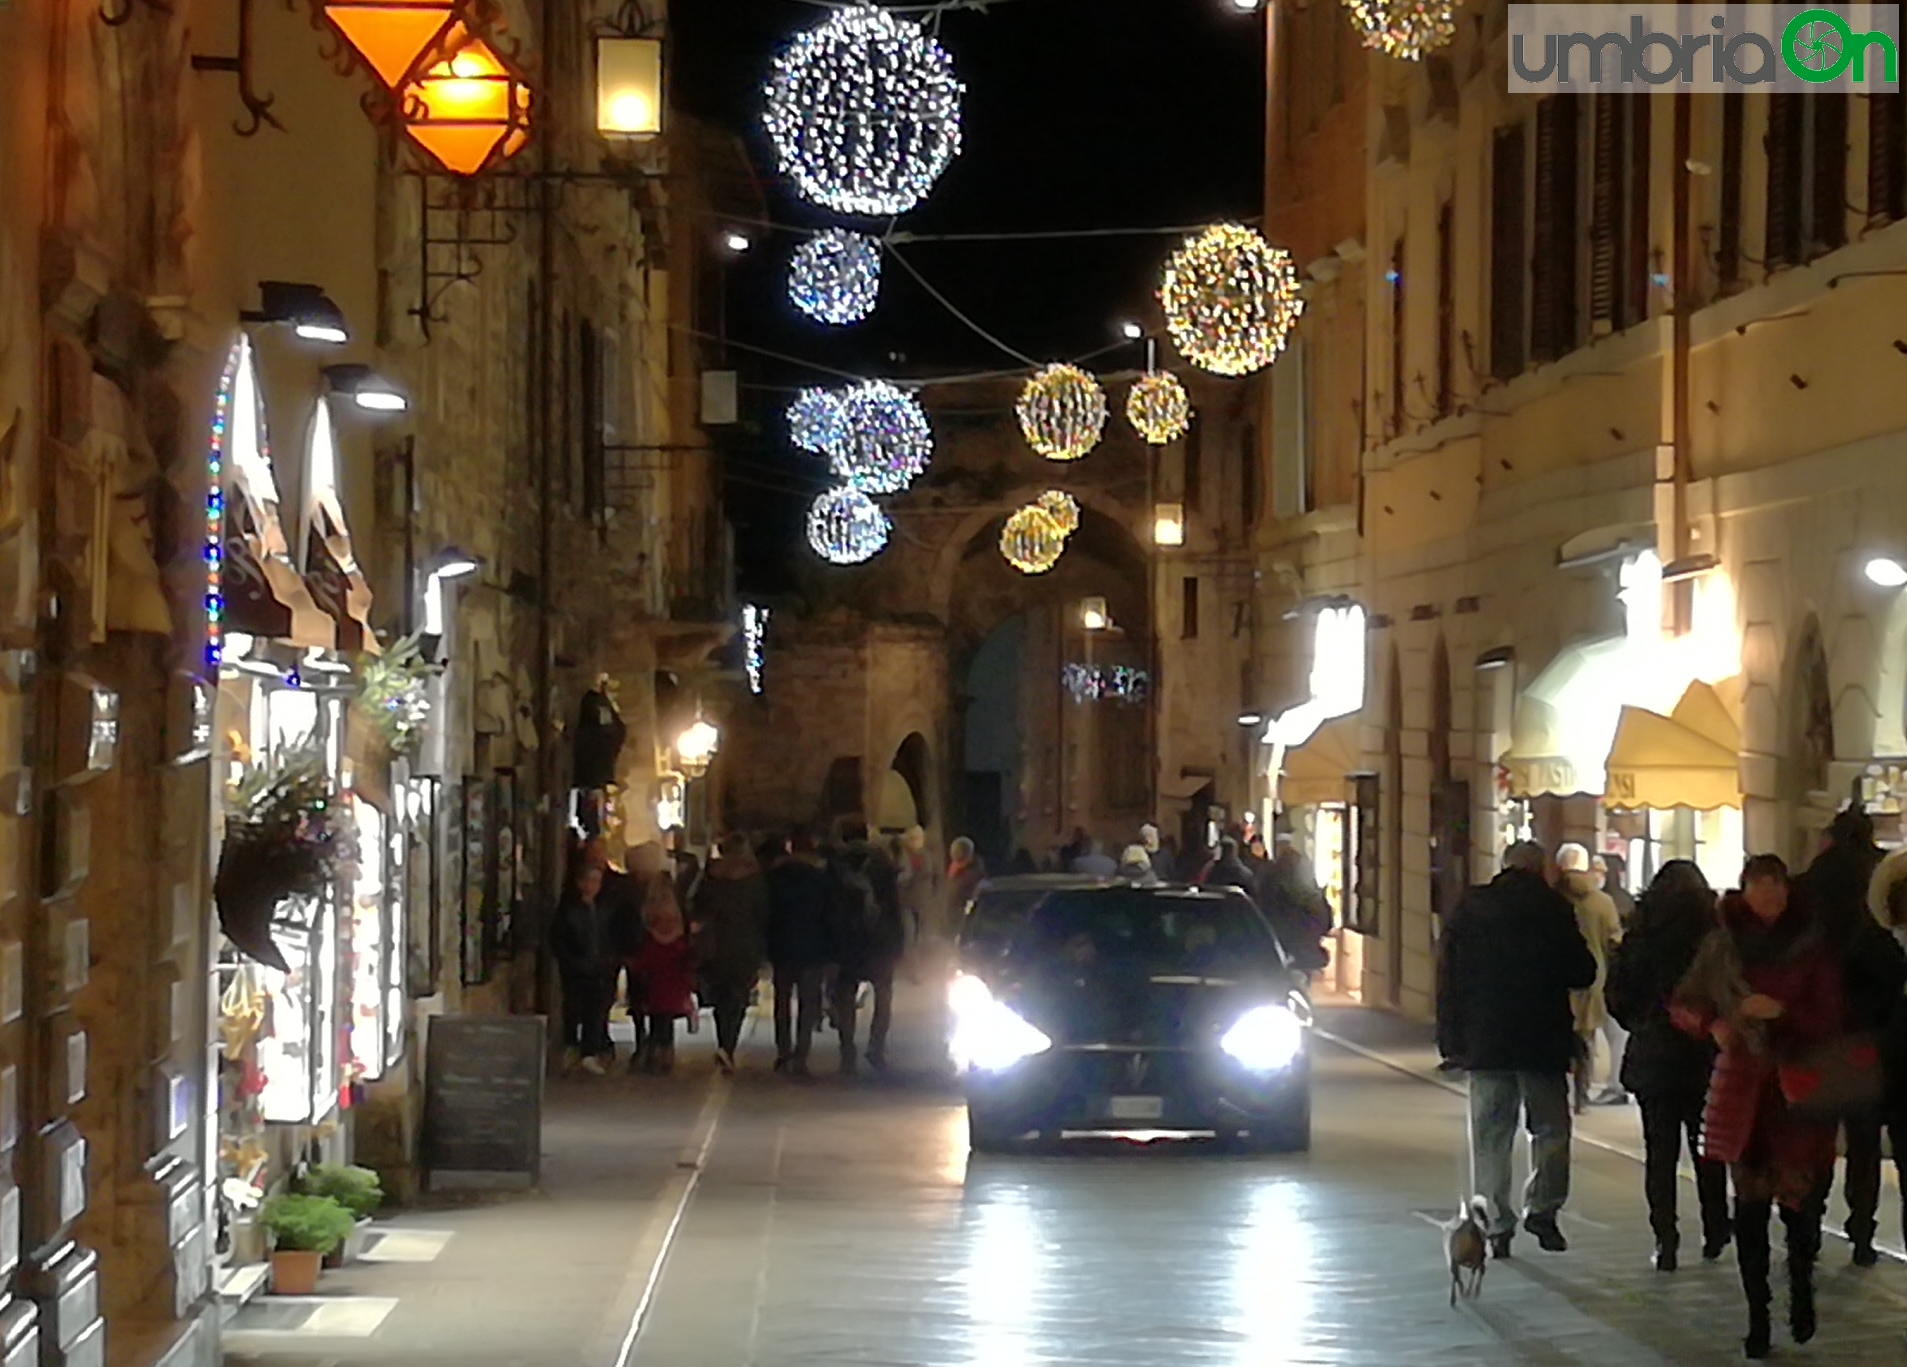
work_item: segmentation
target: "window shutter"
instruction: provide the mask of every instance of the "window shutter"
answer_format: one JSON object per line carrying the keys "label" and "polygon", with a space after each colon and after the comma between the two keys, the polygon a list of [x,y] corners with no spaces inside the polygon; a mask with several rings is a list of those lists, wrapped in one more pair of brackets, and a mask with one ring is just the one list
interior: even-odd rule
{"label": "window shutter", "polygon": [[1770,267],[1796,264],[1801,256],[1801,139],[1803,108],[1801,94],[1776,92],[1768,96],[1768,128],[1765,140],[1767,168],[1767,210],[1765,260]]}
{"label": "window shutter", "polygon": [[1437,231],[1437,293],[1435,399],[1438,416],[1448,415],[1454,407],[1453,374],[1455,335],[1454,260],[1454,210],[1451,202],[1447,201],[1440,207]]}
{"label": "window shutter", "polygon": [[1577,99],[1573,96],[1552,96],[1540,102],[1537,109],[1534,252],[1532,270],[1531,355],[1537,361],[1553,361],[1575,346],[1577,219]]}
{"label": "window shutter", "polygon": [[1271,368],[1272,399],[1271,423],[1273,515],[1281,521],[1308,513],[1306,463],[1306,349],[1304,337],[1295,335]]}
{"label": "window shutter", "polygon": [[1737,92],[1723,94],[1723,139],[1721,173],[1719,241],[1717,245],[1717,271],[1720,284],[1724,293],[1739,282],[1741,274],[1742,199],[1745,95]]}
{"label": "window shutter", "polygon": [[1841,247],[1846,243],[1846,221],[1849,96],[1843,93],[1823,94],[1812,96],[1812,170],[1810,190],[1812,197],[1809,240],[1810,256]]}
{"label": "window shutter", "polygon": [[1622,192],[1623,162],[1621,148],[1624,125],[1620,97],[1605,94],[1593,96],[1590,262],[1589,302],[1592,332],[1599,334],[1622,326],[1618,316],[1618,249],[1623,217]]}
{"label": "window shutter", "polygon": [[1633,95],[1625,97],[1628,120],[1628,173],[1625,191],[1627,218],[1624,258],[1619,275],[1617,328],[1625,328],[1644,321],[1648,315],[1650,268],[1651,137],[1650,132],[1651,98]]}
{"label": "window shutter", "polygon": [[1492,375],[1501,381],[1513,378],[1524,370],[1524,287],[1526,214],[1525,203],[1525,127],[1520,124],[1496,131],[1493,146],[1491,252],[1491,299],[1490,358]]}
{"label": "window shutter", "polygon": [[1404,269],[1405,261],[1405,240],[1401,237],[1394,242],[1388,275],[1391,294],[1391,312],[1390,329],[1391,351],[1390,364],[1391,396],[1390,436],[1394,438],[1403,434],[1407,409],[1407,366]]}
{"label": "window shutter", "polygon": [[1869,151],[1867,205],[1870,222],[1877,224],[1895,221],[1907,216],[1907,99],[1901,93],[1884,93],[1869,94]]}

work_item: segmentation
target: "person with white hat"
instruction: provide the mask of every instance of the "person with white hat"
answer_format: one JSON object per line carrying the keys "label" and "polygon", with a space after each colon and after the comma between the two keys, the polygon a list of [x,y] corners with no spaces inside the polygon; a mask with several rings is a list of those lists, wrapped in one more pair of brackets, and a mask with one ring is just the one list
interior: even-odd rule
{"label": "person with white hat", "polygon": [[[1560,871],[1556,887],[1573,905],[1579,930],[1595,958],[1597,970],[1594,984],[1571,995],[1581,1059],[1575,1075],[1575,1108],[1579,1113],[1587,1103],[1590,1079],[1594,1069],[1595,1038],[1611,1023],[1604,994],[1609,959],[1621,936],[1621,920],[1614,902],[1602,888],[1602,878],[1593,868],[1589,851],[1581,844],[1568,843],[1558,849],[1556,862]],[[1597,1101],[1613,1103],[1627,1100],[1619,1083],[1620,1049],[1618,1040],[1611,1039],[1608,1084]]]}

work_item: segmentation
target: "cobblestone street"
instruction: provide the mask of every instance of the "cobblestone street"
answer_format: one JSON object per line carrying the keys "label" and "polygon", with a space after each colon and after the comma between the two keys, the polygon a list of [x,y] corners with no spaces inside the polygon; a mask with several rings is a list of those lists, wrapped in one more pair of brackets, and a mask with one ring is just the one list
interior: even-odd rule
{"label": "cobblestone street", "polygon": [[[1491,1267],[1480,1303],[1450,1311],[1436,1229],[1461,1188],[1460,1096],[1405,1072],[1426,1062],[1413,1031],[1358,1013],[1326,1013],[1331,1038],[1318,1041],[1315,1150],[1305,1158],[1236,1158],[1193,1145],[1082,1145],[1060,1152],[969,1160],[958,1097],[926,1071],[920,1041],[890,1079],[789,1085],[768,1073],[759,1049],[735,1084],[712,1085],[700,1058],[685,1079],[562,1081],[553,1087],[546,1190],[536,1196],[408,1215],[393,1225],[451,1233],[434,1262],[367,1264],[326,1284],[351,1299],[396,1301],[358,1337],[264,1330],[271,1303],[244,1311],[230,1338],[235,1364],[555,1364],[709,1367],[882,1364],[898,1367],[1214,1367],[1218,1364],[1712,1364],[1738,1361],[1739,1303],[1732,1262],[1687,1265],[1672,1277],[1650,1269],[1637,1163],[1622,1151],[1633,1111],[1593,1111],[1578,1149],[1565,1255],[1545,1255],[1521,1239],[1514,1259]],[[1907,1322],[1907,1267],[1894,1258],[1864,1273],[1831,1241],[1822,1266],[1823,1332],[1814,1345],[1782,1356],[1836,1363],[1897,1363]]]}

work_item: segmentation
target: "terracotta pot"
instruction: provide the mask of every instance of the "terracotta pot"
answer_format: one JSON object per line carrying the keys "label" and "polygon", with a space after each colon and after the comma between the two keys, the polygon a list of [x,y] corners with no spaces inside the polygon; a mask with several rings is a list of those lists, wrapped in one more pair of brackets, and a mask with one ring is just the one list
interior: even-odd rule
{"label": "terracotta pot", "polygon": [[309,1296],[316,1292],[324,1256],[314,1251],[277,1250],[271,1254],[272,1288],[274,1294],[284,1296]]}

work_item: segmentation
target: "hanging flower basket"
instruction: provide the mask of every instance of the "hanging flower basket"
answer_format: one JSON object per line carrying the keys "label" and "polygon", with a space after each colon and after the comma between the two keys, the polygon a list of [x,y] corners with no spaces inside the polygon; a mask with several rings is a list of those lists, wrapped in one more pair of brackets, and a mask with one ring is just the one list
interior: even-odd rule
{"label": "hanging flower basket", "polygon": [[213,888],[222,930],[240,952],[262,964],[287,973],[290,968],[270,934],[277,907],[292,897],[320,898],[355,859],[353,827],[336,796],[320,749],[314,740],[281,751],[276,766],[252,765],[229,794],[226,831]]}
{"label": "hanging flower basket", "polygon": [[438,669],[423,656],[418,635],[412,634],[395,643],[383,655],[367,660],[362,667],[356,702],[358,712],[376,732],[394,758],[412,755],[421,743],[431,707],[427,685]]}

